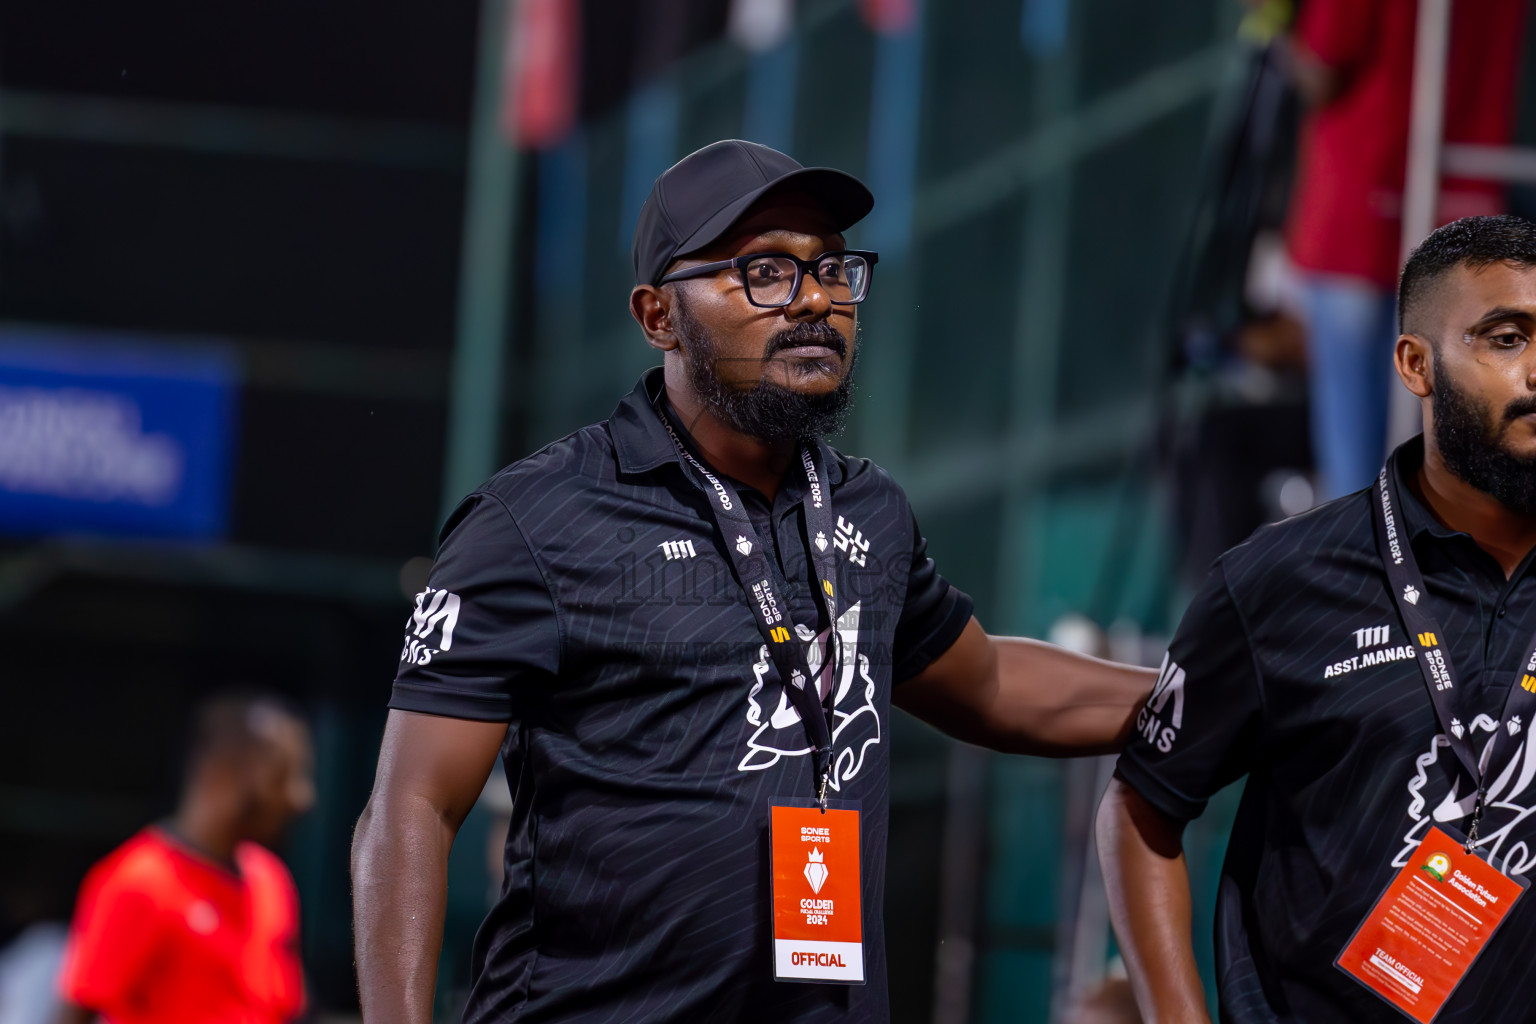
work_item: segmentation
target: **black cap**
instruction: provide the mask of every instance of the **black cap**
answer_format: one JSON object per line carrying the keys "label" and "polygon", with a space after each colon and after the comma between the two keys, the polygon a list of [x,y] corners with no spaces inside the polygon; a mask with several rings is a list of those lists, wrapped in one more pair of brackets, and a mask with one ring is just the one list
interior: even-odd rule
{"label": "black cap", "polygon": [[755,143],[733,139],[713,143],[683,158],[658,176],[640,212],[634,236],[633,253],[636,283],[657,283],[673,260],[705,247],[719,239],[758,199],[771,191],[791,186],[821,202],[841,231],[865,217],[874,205],[873,195],[861,181],[845,172],[823,167],[806,168],[787,155]]}

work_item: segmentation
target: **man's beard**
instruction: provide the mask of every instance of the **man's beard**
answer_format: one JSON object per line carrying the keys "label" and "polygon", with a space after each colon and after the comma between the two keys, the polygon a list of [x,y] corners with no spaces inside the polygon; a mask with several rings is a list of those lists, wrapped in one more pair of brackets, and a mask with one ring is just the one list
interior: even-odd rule
{"label": "man's beard", "polygon": [[[683,339],[685,368],[691,388],[715,417],[736,432],[769,443],[833,437],[843,431],[853,395],[853,376],[857,360],[857,345],[846,375],[834,390],[820,394],[803,394],[772,380],[760,379],[754,384],[740,388],[726,383],[720,376],[718,351],[710,332],[692,316],[685,304],[677,302],[671,316],[674,329]],[[841,334],[828,322],[800,323],[769,338],[761,365],[780,351],[804,345],[822,345],[846,359],[848,344]],[[796,372],[786,367],[786,374]]]}
{"label": "man's beard", "polygon": [[1502,409],[1498,422],[1493,422],[1492,411],[1480,406],[1453,380],[1437,351],[1434,356],[1435,385],[1433,411],[1433,427],[1436,444],[1448,469],[1459,479],[1494,498],[1510,510],[1527,517],[1536,517],[1536,456],[1522,457],[1511,452],[1500,442],[1502,428],[1517,417],[1536,412],[1536,395],[1515,400]]}

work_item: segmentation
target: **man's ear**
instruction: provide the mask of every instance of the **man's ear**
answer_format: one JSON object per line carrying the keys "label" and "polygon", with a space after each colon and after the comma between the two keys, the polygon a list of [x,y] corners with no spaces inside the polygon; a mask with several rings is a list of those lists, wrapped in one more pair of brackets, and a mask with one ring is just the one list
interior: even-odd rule
{"label": "man's ear", "polygon": [[635,287],[631,293],[630,312],[645,334],[648,344],[661,351],[671,351],[679,348],[680,340],[673,331],[671,321],[672,296],[653,285],[643,284]]}
{"label": "man's ear", "polygon": [[1433,355],[1430,341],[1414,334],[1401,334],[1397,341],[1394,353],[1395,367],[1401,380],[1411,393],[1422,399],[1430,396],[1433,390]]}

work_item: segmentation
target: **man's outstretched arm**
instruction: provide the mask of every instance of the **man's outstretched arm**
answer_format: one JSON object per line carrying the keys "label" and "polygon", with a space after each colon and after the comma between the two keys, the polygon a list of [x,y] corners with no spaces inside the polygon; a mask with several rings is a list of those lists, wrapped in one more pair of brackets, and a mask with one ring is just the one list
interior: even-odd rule
{"label": "man's outstretched arm", "polygon": [[448,855],[457,832],[482,790],[507,731],[507,723],[470,721],[394,710],[388,716],[373,792],[355,831],[351,860],[356,962],[363,1018],[369,1024],[429,1024],[446,907]]}
{"label": "man's outstretched arm", "polygon": [[1104,794],[1097,816],[1097,841],[1113,924],[1145,1024],[1209,1024],[1202,985],[1195,964],[1191,933],[1191,904],[1187,868],[1182,845],[1183,823],[1167,817],[1117,777]]}
{"label": "man's outstretched arm", "polygon": [[919,674],[895,687],[892,702],[957,739],[1005,752],[1055,756],[1079,756],[1117,752],[1128,737],[1137,708],[1144,702],[1156,679],[1156,671],[1104,661],[1033,639],[989,636],[973,617],[953,645]]}

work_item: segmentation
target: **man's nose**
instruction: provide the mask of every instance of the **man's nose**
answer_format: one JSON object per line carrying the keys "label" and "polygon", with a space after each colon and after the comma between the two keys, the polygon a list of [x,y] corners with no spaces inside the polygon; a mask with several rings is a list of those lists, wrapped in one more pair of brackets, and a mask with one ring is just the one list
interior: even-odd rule
{"label": "man's nose", "polygon": [[814,274],[806,272],[803,276],[797,293],[785,309],[786,318],[799,322],[812,322],[826,318],[830,311],[832,304],[826,289]]}

